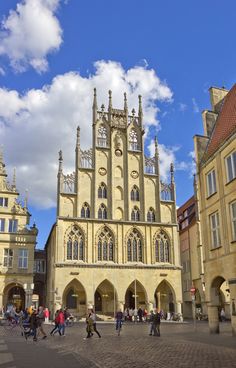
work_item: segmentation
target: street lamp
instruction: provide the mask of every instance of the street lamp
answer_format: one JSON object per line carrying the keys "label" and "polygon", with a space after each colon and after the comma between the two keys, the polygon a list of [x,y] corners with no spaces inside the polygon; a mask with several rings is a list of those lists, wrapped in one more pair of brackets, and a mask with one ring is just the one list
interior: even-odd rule
{"label": "street lamp", "polygon": [[23,287],[25,291],[25,306],[26,308],[30,307],[30,306],[32,303],[32,295],[34,287],[34,283],[29,283],[31,284],[25,283],[24,282]]}

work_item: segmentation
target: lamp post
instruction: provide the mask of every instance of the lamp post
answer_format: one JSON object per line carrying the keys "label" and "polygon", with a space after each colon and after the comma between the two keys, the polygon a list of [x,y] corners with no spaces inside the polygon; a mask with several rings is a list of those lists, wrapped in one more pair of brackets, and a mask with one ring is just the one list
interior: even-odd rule
{"label": "lamp post", "polygon": [[34,283],[29,283],[31,284],[25,283],[24,283],[23,287],[25,291],[25,308],[31,307],[30,306],[32,303],[32,295],[34,287]]}
{"label": "lamp post", "polygon": [[194,286],[192,286],[190,290],[192,299],[192,314],[193,318],[194,332],[196,332],[196,311],[195,298],[195,294],[196,290]]}

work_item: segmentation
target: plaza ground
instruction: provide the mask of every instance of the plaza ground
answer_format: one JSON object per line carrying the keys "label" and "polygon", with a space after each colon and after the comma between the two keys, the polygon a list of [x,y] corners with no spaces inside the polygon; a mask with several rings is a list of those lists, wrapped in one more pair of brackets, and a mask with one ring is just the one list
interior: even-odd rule
{"label": "plaza ground", "polygon": [[[197,332],[194,332],[192,323],[161,323],[161,337],[149,336],[149,324],[128,323],[123,326],[121,336],[117,336],[113,323],[98,323],[97,327],[102,336],[100,340],[96,334],[90,339],[83,339],[86,335],[85,324],[81,322],[66,330],[66,337],[50,336],[44,341],[39,338],[38,342],[34,342],[30,339],[26,340],[20,336],[20,331],[6,332],[0,325],[0,368],[48,368],[63,368],[88,368],[111,368],[121,367],[140,368],[164,368],[168,367],[183,368],[193,367],[198,368],[229,368],[236,367],[236,338],[231,336],[231,328],[230,323],[220,323],[221,335],[209,335],[207,322],[197,322]],[[51,325],[45,325],[45,330],[50,333]]]}

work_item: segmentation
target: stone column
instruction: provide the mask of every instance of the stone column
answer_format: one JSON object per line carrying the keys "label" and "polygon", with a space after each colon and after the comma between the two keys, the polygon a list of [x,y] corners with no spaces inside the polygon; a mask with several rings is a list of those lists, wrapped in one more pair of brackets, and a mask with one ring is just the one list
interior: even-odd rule
{"label": "stone column", "polygon": [[208,313],[209,329],[211,334],[218,334],[219,332],[219,317],[218,306],[212,305],[208,305]]}
{"label": "stone column", "polygon": [[147,310],[149,314],[151,310],[152,312],[154,308],[154,302],[153,301],[149,301],[148,306],[148,310]]}

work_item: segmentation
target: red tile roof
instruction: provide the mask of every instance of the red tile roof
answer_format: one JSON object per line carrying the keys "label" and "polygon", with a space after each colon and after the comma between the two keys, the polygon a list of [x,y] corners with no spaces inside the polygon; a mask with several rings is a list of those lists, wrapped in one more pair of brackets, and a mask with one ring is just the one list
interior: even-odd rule
{"label": "red tile roof", "polygon": [[212,133],[204,155],[203,157],[203,161],[206,161],[210,156],[214,154],[217,150],[232,134],[236,132],[236,83],[225,97],[221,110],[217,119]]}

